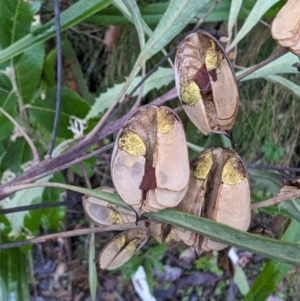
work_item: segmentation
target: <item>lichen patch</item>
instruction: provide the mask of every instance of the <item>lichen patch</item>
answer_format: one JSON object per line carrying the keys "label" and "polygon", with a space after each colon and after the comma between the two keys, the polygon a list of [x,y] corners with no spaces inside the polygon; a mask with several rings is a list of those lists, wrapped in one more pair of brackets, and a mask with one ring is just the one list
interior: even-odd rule
{"label": "lichen patch", "polygon": [[142,139],[135,133],[131,131],[127,131],[123,133],[119,139],[119,140],[118,144],[121,149],[132,155],[138,156],[143,155],[143,157],[146,153],[146,146]]}

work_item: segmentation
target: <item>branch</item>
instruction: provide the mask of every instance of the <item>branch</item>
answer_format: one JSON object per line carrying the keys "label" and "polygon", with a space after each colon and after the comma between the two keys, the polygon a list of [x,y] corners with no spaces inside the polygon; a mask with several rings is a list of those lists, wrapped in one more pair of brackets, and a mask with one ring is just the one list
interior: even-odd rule
{"label": "branch", "polygon": [[253,73],[259,69],[263,67],[273,61],[277,59],[287,53],[289,51],[285,48],[281,48],[279,52],[276,53],[260,63],[251,67],[246,71],[237,77],[237,81],[239,82],[240,81],[247,76]]}
{"label": "branch", "polygon": [[[57,157],[52,158],[48,158],[41,162],[37,165],[32,167],[28,170],[16,178],[0,186],[0,201],[10,195],[5,192],[6,188],[22,184],[31,183],[48,175],[65,169],[75,164],[102,152],[112,147],[112,144],[109,145],[88,155],[84,155],[85,150],[90,146],[94,144],[117,131],[122,127],[124,123],[131,113],[129,112],[121,118],[113,123],[108,125],[101,130],[95,136],[90,139],[86,139],[82,140],[76,145]],[[154,100],[151,104],[160,105],[177,97],[176,89],[174,88],[163,95]]]}
{"label": "branch", "polygon": [[0,250],[14,248],[19,247],[25,245],[32,244],[41,243],[58,239],[59,238],[64,238],[82,235],[87,235],[92,233],[96,233],[116,231],[121,231],[134,228],[146,227],[146,223],[148,226],[149,222],[150,221],[140,221],[137,226],[135,223],[130,223],[120,224],[109,226],[101,226],[92,228],[72,230],[59,233],[45,235],[27,240],[4,244],[0,245]]}

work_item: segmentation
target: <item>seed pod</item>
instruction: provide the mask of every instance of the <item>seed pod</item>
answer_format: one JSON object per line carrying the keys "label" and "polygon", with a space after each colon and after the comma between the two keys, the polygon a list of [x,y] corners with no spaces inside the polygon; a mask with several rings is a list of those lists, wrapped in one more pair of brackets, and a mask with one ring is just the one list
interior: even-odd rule
{"label": "seed pod", "polygon": [[[191,171],[189,189],[184,199],[175,209],[198,216],[206,217],[216,221],[244,231],[248,229],[250,222],[251,214],[250,186],[247,171],[240,157],[235,153],[228,149],[215,148],[206,150],[198,155],[191,163]],[[199,253],[202,251],[219,250],[223,249],[227,246],[220,243],[179,228],[175,228],[176,235],[188,245],[194,246]]]}
{"label": "seed pod", "polygon": [[[130,211],[121,207],[116,206],[103,200],[94,197],[88,196],[84,196],[83,201],[83,206],[85,213],[95,224],[100,225],[107,225],[107,226],[115,224],[130,223],[136,221],[136,214],[132,211]],[[99,190],[106,192],[112,193],[112,194],[117,192],[113,189],[108,187],[101,187]]]}
{"label": "seed pod", "polygon": [[175,60],[175,78],[177,91],[185,112],[198,129],[206,136],[211,132],[225,132],[231,130],[235,122],[238,110],[239,100],[236,79],[229,60],[226,54],[220,45],[214,37],[203,31],[188,35],[180,44],[178,48]]}
{"label": "seed pod", "polygon": [[99,264],[101,269],[105,269],[112,270],[118,268],[128,261],[135,253],[138,250],[145,244],[148,239],[149,235],[147,228],[136,228],[130,229],[125,231],[118,235],[104,247],[99,255]]}
{"label": "seed pod", "polygon": [[300,0],[289,0],[281,9],[278,13],[273,21],[271,28],[271,32],[274,39],[278,41],[281,46],[286,47],[291,51],[300,57]]}
{"label": "seed pod", "polygon": [[112,157],[111,166],[112,179],[115,187],[121,198],[129,205],[140,211],[157,211],[166,208],[176,206],[183,198],[188,188],[189,171],[188,154],[184,130],[181,122],[177,115],[170,109],[166,107],[158,107],[151,105],[141,108],[131,115],[120,131],[116,141]]}

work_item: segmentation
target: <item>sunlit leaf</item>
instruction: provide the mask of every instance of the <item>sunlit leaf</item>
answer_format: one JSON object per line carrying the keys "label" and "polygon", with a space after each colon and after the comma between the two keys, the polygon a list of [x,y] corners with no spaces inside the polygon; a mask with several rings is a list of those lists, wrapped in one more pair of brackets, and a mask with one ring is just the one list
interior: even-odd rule
{"label": "sunlit leaf", "polygon": [[229,47],[231,49],[241,40],[245,37],[250,30],[256,25],[264,14],[275,4],[280,0],[257,0],[253,8],[249,14],[249,15],[242,27]]}
{"label": "sunlit leaf", "polygon": [[143,48],[145,44],[144,27],[144,23],[138,6],[136,2],[136,0],[123,0],[123,1],[127,8],[130,13],[132,19],[138,34],[139,42],[141,50]]}
{"label": "sunlit leaf", "polygon": [[189,22],[199,11],[202,8],[207,4],[209,0],[171,0],[167,9],[159,23],[155,29],[153,33],[147,42],[139,57],[137,61],[140,62],[145,62],[146,59],[148,59],[154,55],[169,43]]}
{"label": "sunlit leaf", "polygon": [[[249,75],[243,78],[242,81],[248,80],[255,79],[272,75],[286,73],[298,73],[298,72],[297,68],[291,66],[299,61],[299,58],[295,55],[294,54],[289,52],[268,64],[257,70],[253,72]],[[242,71],[237,72],[236,74],[237,76],[241,76],[245,71],[249,70],[249,68],[247,68]]]}
{"label": "sunlit leaf", "polygon": [[232,0],[231,3],[230,7],[230,11],[228,21],[228,35],[230,36],[232,35],[232,31],[233,27],[237,20],[239,12],[243,2],[243,0]]}
{"label": "sunlit leaf", "polygon": [[285,78],[281,76],[273,75],[268,76],[264,77],[272,82],[280,84],[292,91],[295,94],[300,97],[300,89],[299,85],[296,84]]}
{"label": "sunlit leaf", "polygon": [[[106,109],[111,105],[122,87],[124,83],[120,84],[116,84],[113,88],[109,88],[106,92],[101,94],[95,101],[94,105],[91,108],[85,119],[88,120],[95,117],[99,116]],[[143,97],[150,91],[154,89],[159,89],[163,86],[167,85],[174,80],[174,73],[173,69],[160,67],[157,71],[150,76],[145,82],[143,93]],[[137,76],[132,82],[127,90],[128,93],[140,82],[142,78],[141,76]],[[137,96],[138,91],[136,91],[133,96]]]}

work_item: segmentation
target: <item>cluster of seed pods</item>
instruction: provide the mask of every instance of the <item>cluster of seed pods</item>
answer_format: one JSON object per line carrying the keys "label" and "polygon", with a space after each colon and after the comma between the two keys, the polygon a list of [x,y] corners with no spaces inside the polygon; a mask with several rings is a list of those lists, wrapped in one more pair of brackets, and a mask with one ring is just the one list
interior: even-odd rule
{"label": "cluster of seed pods", "polygon": [[[126,204],[132,207],[139,216],[146,212],[171,208],[194,215],[211,219],[244,231],[248,229],[251,217],[249,177],[246,168],[241,159],[233,150],[220,148],[208,149],[198,155],[193,161],[189,164],[187,145],[183,126],[178,116],[170,108],[147,105],[139,109],[130,116],[118,134],[112,155],[111,166],[111,174],[116,191]],[[202,31],[188,35],[179,45],[175,62],[175,78],[179,97],[186,113],[199,130],[206,135],[212,132],[224,133],[231,130],[235,121],[239,105],[238,90],[234,74],[226,54],[214,37]],[[147,240],[150,235],[167,242],[180,241],[195,248],[197,252],[225,249],[225,245],[178,227],[170,227],[166,235],[166,225],[158,223],[154,226],[127,230],[115,237],[100,253],[99,260],[100,268],[113,269],[125,263]],[[86,198],[83,203],[86,213],[95,223],[104,225],[135,221],[135,214],[124,209],[118,208],[93,198]]]}

